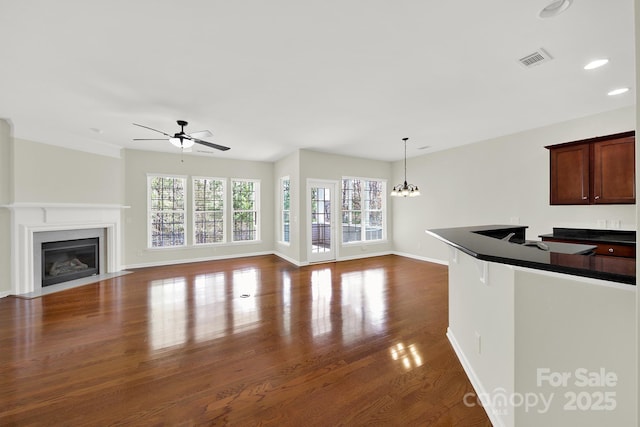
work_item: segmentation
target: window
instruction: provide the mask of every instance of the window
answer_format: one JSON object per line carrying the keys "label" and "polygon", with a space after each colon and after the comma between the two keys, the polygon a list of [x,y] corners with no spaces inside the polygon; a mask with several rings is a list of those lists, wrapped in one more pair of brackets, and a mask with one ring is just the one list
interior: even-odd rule
{"label": "window", "polygon": [[280,179],[281,199],[281,241],[288,243],[290,242],[290,181],[289,177],[284,177]]}
{"label": "window", "polygon": [[225,216],[224,212],[225,206],[225,182],[223,179],[209,178],[199,178],[193,178],[193,192],[194,208],[193,212],[194,230],[194,245],[205,244],[220,243],[225,241],[224,231],[225,229]]}
{"label": "window", "polygon": [[259,240],[258,218],[259,206],[259,181],[251,180],[232,180],[232,219],[233,223],[232,232],[232,241],[248,241]]}
{"label": "window", "polygon": [[343,178],[342,183],[342,229],[343,243],[384,240],[386,238],[385,221],[386,181],[357,178]]}
{"label": "window", "polygon": [[186,225],[185,220],[186,193],[185,195],[186,177],[148,175],[148,207],[149,211],[148,246],[152,248],[161,247],[185,246]]}

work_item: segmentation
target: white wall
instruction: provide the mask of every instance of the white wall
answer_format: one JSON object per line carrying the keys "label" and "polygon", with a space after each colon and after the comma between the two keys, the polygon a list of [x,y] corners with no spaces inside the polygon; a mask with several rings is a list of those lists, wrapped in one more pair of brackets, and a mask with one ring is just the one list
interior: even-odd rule
{"label": "white wall", "polygon": [[[10,124],[5,120],[0,119],[0,205],[13,203],[13,181],[12,164],[13,151],[12,149],[13,143]],[[11,286],[11,272],[10,268],[11,248],[11,242],[9,238],[11,229],[11,215],[9,209],[0,209],[0,245],[0,297],[4,296],[9,293]]]}
{"label": "white wall", "polygon": [[[274,252],[274,186],[273,163],[235,160],[222,157],[209,157],[131,150],[125,150],[125,175],[126,189],[125,204],[131,208],[124,210],[125,220],[124,226],[125,234],[124,265],[129,267],[159,265],[247,255]],[[187,208],[187,217],[191,217],[192,207],[191,180],[192,176],[231,178],[260,179],[261,183],[260,190],[260,241],[195,247],[151,249],[147,249],[147,174],[183,175],[188,177]],[[187,237],[190,243],[192,231],[191,223],[188,222]],[[227,218],[227,233],[231,228],[230,218]]]}
{"label": "white wall", "polygon": [[[407,163],[408,180],[420,187],[422,195],[416,198],[398,198],[393,200],[393,218],[394,246],[396,251],[424,258],[447,261],[446,245],[424,234],[424,229],[487,224],[507,224],[516,222],[528,226],[527,239],[537,239],[538,235],[551,232],[553,227],[579,227],[598,228],[598,220],[620,220],[622,229],[636,230],[635,205],[561,206],[549,206],[549,152],[544,146],[635,129],[635,106],[574,120],[409,159]],[[401,161],[393,163],[394,182],[402,179],[403,165]]]}
{"label": "white wall", "polygon": [[[565,275],[515,268],[515,379],[516,391],[526,396],[536,394],[552,399],[547,411],[538,411],[542,405],[534,409],[523,406],[516,407],[516,427],[552,426],[631,426],[636,425],[635,315],[635,287],[623,285],[615,287],[607,286],[606,282]],[[545,379],[538,369],[561,374],[568,380],[556,383]],[[582,381],[585,375],[595,378],[611,378],[606,384],[600,381],[587,385]],[[578,405],[572,404],[573,394],[579,397]],[[601,400],[605,393],[609,395],[608,402]],[[568,410],[577,406],[587,410]]]}
{"label": "white wall", "polygon": [[[478,260],[460,251],[449,249],[449,324],[447,334],[475,389],[474,396],[485,397],[485,408],[495,426],[635,426],[635,287],[593,279],[505,265]],[[562,374],[567,382],[551,383],[546,375]],[[601,381],[586,385],[581,382],[586,374]],[[466,398],[464,404],[477,403],[476,398]],[[611,380],[603,385],[601,372]],[[573,393],[579,400],[577,404],[570,399]]]}
{"label": "white wall", "polygon": [[16,139],[14,145],[14,168],[15,202],[72,203],[121,204],[123,199],[122,159],[98,155],[20,139]]}
{"label": "white wall", "polygon": [[[503,390],[504,395],[511,396],[515,392],[514,321],[514,270],[509,265],[480,261],[460,251],[449,248],[449,322],[447,334],[476,391],[477,396],[495,395],[497,390]],[[492,408],[490,402],[486,402],[485,410],[496,425],[514,426],[514,411],[510,410],[505,412],[500,408]]]}
{"label": "white wall", "polygon": [[[300,256],[300,228],[299,226],[300,204],[296,202],[301,198],[300,169],[299,165],[300,159],[300,153],[297,149],[295,152],[276,162],[274,166],[275,209],[274,218],[276,218],[274,230],[275,246],[275,250],[279,255],[288,260],[297,264],[301,263]],[[280,187],[280,179],[286,176],[290,178],[290,242],[287,244],[280,241],[280,230],[282,226],[280,215],[280,206],[281,202]]]}

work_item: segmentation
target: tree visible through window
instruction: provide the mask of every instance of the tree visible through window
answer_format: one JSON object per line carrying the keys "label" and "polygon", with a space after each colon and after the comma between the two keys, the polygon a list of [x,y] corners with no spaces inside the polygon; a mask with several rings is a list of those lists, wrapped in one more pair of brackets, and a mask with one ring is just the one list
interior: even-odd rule
{"label": "tree visible through window", "polygon": [[206,178],[193,178],[194,215],[194,244],[207,244],[224,242],[224,222],[225,217],[224,212],[225,206],[224,181],[220,179]]}
{"label": "tree visible through window", "polygon": [[185,245],[185,195],[186,179],[182,177],[158,176],[148,176],[149,211],[149,247],[172,247]]}
{"label": "tree visible through window", "polygon": [[283,177],[281,180],[281,238],[282,242],[290,242],[290,179],[287,177]]}
{"label": "tree visible through window", "polygon": [[233,241],[250,241],[259,239],[258,218],[259,181],[247,180],[234,180],[232,183],[232,197],[233,201],[232,205],[233,229]]}
{"label": "tree visible through window", "polygon": [[385,181],[356,178],[344,178],[342,182],[342,229],[343,243],[382,240],[386,238],[386,233],[384,228],[385,204]]}

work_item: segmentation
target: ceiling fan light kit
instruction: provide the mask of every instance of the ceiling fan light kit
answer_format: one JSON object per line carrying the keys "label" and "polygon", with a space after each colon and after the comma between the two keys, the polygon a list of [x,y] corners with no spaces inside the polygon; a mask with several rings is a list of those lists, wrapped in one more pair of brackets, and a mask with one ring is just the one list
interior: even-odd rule
{"label": "ceiling fan light kit", "polygon": [[156,129],[135,123],[133,125],[154,131],[162,134],[168,138],[160,139],[143,139],[137,138],[133,141],[152,140],[168,140],[173,145],[178,148],[185,149],[190,149],[195,143],[223,151],[227,151],[231,148],[199,139],[201,138],[213,136],[211,132],[207,130],[195,132],[190,134],[184,133],[184,127],[188,125],[188,122],[181,120],[177,120],[177,124],[181,127],[180,131],[172,135]]}
{"label": "ceiling fan light kit", "polygon": [[195,144],[193,140],[180,138],[169,138],[169,142],[173,145],[178,148],[190,148]]}

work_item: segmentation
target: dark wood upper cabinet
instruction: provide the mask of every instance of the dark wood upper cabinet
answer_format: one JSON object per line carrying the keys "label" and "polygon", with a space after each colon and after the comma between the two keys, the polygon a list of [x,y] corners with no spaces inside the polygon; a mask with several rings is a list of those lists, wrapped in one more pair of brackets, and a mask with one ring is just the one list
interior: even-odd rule
{"label": "dark wood upper cabinet", "polygon": [[590,148],[589,144],[574,144],[576,145],[563,146],[555,148],[550,148],[551,180],[550,196],[552,205],[559,204],[589,204],[590,194],[590,176],[589,172],[590,166]]}
{"label": "dark wood upper cabinet", "polygon": [[593,143],[593,178],[594,204],[625,203],[635,203],[635,138],[631,136]]}
{"label": "dark wood upper cabinet", "polygon": [[622,133],[545,147],[550,150],[550,204],[555,205],[608,204],[635,204],[635,131]]}

